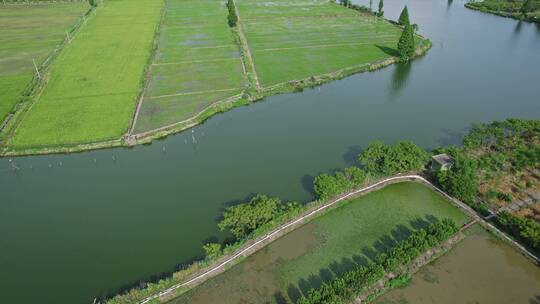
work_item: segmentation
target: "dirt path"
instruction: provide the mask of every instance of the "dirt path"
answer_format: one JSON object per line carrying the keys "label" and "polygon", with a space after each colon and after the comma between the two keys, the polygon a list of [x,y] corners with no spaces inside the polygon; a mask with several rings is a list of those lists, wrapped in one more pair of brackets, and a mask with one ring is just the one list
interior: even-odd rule
{"label": "dirt path", "polygon": [[262,88],[257,74],[253,58],[252,59],[252,54],[243,31],[241,23],[241,18],[238,9],[234,0],[232,0],[233,3],[235,8],[235,12],[238,18],[237,25],[238,34],[240,39],[240,42],[244,51],[244,52],[247,57],[252,69],[253,74],[253,78],[254,78],[257,91],[261,91]]}

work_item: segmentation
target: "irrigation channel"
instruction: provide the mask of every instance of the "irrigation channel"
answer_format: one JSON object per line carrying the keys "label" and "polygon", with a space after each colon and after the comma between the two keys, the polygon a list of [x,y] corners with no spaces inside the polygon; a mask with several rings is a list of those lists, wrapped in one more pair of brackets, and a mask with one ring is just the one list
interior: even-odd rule
{"label": "irrigation channel", "polygon": [[385,17],[396,19],[404,4],[408,5],[411,19],[420,26],[420,33],[433,40],[433,47],[426,55],[410,64],[393,66],[373,73],[361,74],[299,93],[274,96],[263,102],[216,116],[201,126],[147,146],[64,155],[0,159],[0,292],[5,303],[91,303],[94,298],[174,270],[176,265],[201,257],[203,242],[226,237],[216,229],[216,220],[224,206],[257,193],[275,195],[288,200],[309,201],[312,178],[321,172],[343,167],[354,162],[357,153],[371,141],[411,140],[427,148],[456,143],[472,122],[484,122],[511,117],[540,119],[538,75],[540,68],[540,27],[465,9],[462,1],[397,0],[385,3]]}

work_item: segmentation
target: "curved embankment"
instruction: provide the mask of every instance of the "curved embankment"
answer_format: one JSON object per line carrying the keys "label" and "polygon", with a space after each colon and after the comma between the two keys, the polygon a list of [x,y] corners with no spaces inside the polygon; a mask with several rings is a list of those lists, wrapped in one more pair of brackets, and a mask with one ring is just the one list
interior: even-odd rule
{"label": "curved embankment", "polygon": [[180,288],[187,287],[191,288],[217,275],[236,263],[242,258],[244,258],[256,252],[276,239],[305,223],[324,211],[347,199],[360,195],[366,194],[372,191],[380,189],[387,185],[397,183],[410,181],[419,182],[427,186],[442,195],[448,200],[471,216],[472,220],[463,229],[467,228],[476,221],[495,232],[513,245],[523,253],[537,263],[540,263],[540,260],[533,254],[492,225],[477,215],[475,211],[465,204],[449,195],[445,192],[420,175],[412,174],[409,175],[398,175],[384,179],[365,187],[360,188],[342,195],[304,214],[299,217],[276,228],[270,232],[251,242],[214,266],[181,283],[172,286],[158,293],[144,299],[139,303],[143,304],[159,298],[171,296],[174,291]]}

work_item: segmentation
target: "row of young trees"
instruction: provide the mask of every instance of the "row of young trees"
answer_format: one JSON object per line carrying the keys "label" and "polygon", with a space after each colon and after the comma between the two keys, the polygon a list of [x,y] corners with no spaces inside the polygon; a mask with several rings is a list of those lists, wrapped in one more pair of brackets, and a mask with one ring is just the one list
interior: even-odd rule
{"label": "row of young trees", "polygon": [[228,9],[228,25],[231,27],[235,27],[238,21],[238,17],[236,13],[236,11],[235,4],[233,0],[228,0],[226,5]]}
{"label": "row of young trees", "polygon": [[366,266],[359,266],[352,270],[348,271],[317,289],[312,289],[309,293],[298,300],[296,304],[341,303],[348,303],[352,301],[362,292],[367,288],[382,278],[387,273],[391,273],[396,272],[401,265],[406,265],[417,258],[424,252],[431,248],[441,244],[457,233],[459,229],[455,223],[449,219],[444,219],[443,221],[432,224],[426,229],[417,230],[387,253],[381,253],[370,263]]}

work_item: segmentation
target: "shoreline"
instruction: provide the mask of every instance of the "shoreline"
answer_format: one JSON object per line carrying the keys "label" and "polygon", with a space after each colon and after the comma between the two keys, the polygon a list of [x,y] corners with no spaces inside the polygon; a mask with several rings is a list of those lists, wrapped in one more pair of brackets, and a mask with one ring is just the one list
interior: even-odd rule
{"label": "shoreline", "polygon": [[464,6],[469,9],[477,11],[484,13],[512,19],[520,21],[523,21],[533,23],[540,24],[540,19],[536,18],[525,17],[524,18],[522,14],[502,11],[491,10],[487,8],[483,7],[477,7],[473,5],[470,4],[472,3],[465,3]]}
{"label": "shoreline", "polygon": [[[75,153],[103,149],[123,147],[128,148],[149,143],[186,130],[203,123],[208,119],[218,114],[224,113],[238,107],[262,101],[267,97],[282,94],[300,92],[307,88],[315,87],[357,74],[376,71],[399,62],[399,58],[395,56],[369,63],[344,68],[333,72],[297,80],[293,80],[281,83],[264,88],[259,92],[251,92],[245,91],[239,95],[215,102],[200,112],[185,120],[142,133],[130,135],[129,132],[120,138],[112,139],[80,144],[21,148],[11,148],[6,145],[0,153],[0,157],[11,157]],[[432,45],[431,41],[417,34],[424,41],[416,49],[414,58],[425,55]]]}

